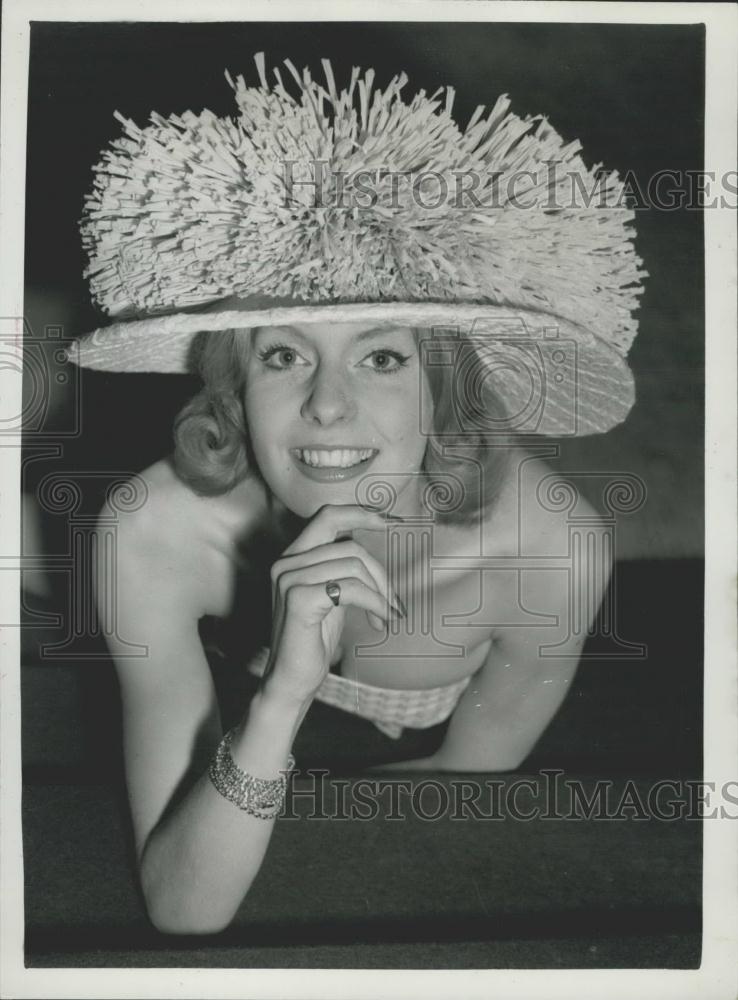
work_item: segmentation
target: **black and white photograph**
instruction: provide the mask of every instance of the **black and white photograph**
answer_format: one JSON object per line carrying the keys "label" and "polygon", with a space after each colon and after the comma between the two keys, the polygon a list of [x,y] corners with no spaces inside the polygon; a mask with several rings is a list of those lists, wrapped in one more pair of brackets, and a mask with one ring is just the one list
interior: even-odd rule
{"label": "black and white photograph", "polygon": [[1,376],[2,936],[2,996],[382,997],[593,996],[735,997],[738,987],[736,611],[736,7],[731,5],[444,2],[297,4],[14,3],[3,16]]}

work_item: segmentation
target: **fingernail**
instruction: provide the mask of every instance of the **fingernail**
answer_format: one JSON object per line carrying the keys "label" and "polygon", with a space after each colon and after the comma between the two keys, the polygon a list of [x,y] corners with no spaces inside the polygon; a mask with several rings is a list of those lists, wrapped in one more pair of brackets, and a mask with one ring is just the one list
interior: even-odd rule
{"label": "fingernail", "polygon": [[401,617],[405,618],[407,615],[407,611],[405,606],[399,596],[395,592],[394,597],[394,601],[397,607],[398,612],[400,613]]}
{"label": "fingernail", "polygon": [[372,613],[368,613],[368,617],[369,623],[372,628],[377,631],[384,632],[385,628],[382,619]]}
{"label": "fingernail", "polygon": [[406,519],[403,517],[386,513],[382,513],[381,516],[386,520],[397,522],[405,522]]}

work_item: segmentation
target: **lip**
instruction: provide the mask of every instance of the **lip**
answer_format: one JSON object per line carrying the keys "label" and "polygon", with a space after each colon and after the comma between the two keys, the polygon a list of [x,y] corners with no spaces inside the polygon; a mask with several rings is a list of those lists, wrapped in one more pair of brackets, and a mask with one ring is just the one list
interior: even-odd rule
{"label": "lip", "polygon": [[[293,462],[299,471],[308,478],[318,482],[338,482],[355,478],[371,465],[377,456],[378,451],[366,460],[348,468],[332,467],[319,467],[309,466],[302,462],[297,453],[303,446],[299,449],[291,449],[290,454]],[[322,450],[327,451],[344,450],[335,446],[329,448],[325,447],[304,446],[305,450]],[[352,446],[345,446],[347,450],[363,450]]]}

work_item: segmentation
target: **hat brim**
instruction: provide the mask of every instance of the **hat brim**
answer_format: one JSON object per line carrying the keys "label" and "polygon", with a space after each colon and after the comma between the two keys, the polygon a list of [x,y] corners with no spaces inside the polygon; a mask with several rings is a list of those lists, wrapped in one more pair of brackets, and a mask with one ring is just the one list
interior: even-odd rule
{"label": "hat brim", "polygon": [[[484,373],[510,413],[520,414],[520,425],[510,427],[518,432],[554,436],[579,436],[605,432],[623,421],[634,403],[634,378],[624,357],[588,330],[561,317],[511,306],[425,302],[346,303],[325,305],[294,304],[266,308],[234,307],[232,301],[203,312],[180,312],[109,324],[77,340],[69,352],[71,361],[82,367],[111,372],[187,374],[197,372],[197,336],[211,332],[316,323],[371,323],[381,327],[413,327],[451,336],[461,333],[474,340],[479,353],[487,359]],[[478,374],[467,386],[472,395],[478,391]],[[546,398],[538,405],[534,397],[542,392]]]}

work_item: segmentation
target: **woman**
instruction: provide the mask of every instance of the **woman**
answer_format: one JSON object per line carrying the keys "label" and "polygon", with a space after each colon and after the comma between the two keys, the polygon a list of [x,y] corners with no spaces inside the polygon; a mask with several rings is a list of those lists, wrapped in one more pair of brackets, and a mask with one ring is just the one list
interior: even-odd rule
{"label": "woman", "polygon": [[[520,766],[562,701],[575,670],[584,632],[570,630],[571,576],[545,565],[569,551],[569,525],[544,497],[554,481],[549,467],[524,448],[525,434],[597,433],[623,420],[632,402],[632,381],[624,356],[632,339],[640,270],[625,227],[628,211],[551,204],[563,185],[548,172],[537,182],[546,199],[525,215],[510,192],[487,213],[476,204],[429,205],[423,173],[454,179],[462,165],[482,193],[499,195],[499,179],[558,154],[580,178],[595,179],[545,122],[519,120],[501,100],[485,121],[478,112],[462,135],[446,108],[421,94],[408,105],[400,99],[404,77],[372,95],[372,72],[338,93],[327,63],[325,89],[293,69],[299,100],[279,84],[270,91],[259,57],[260,88],[234,83],[240,114],[237,123],[190,114],[128,129],[102,162],[83,226],[94,297],[119,321],[80,342],[80,364],[111,370],[185,371],[196,362],[205,386],[177,419],[174,454],[144,472],[148,501],[119,527],[115,631],[110,643],[121,685],[127,779],[142,886],[154,925],[169,932],[213,932],[228,925],[261,865],[283,799],[291,747],[315,698],[371,720],[389,739],[451,719],[439,747],[391,765],[409,769],[496,771]],[[249,663],[260,679],[226,735],[198,626],[206,619],[235,622],[245,647],[264,627],[264,611],[272,613],[264,654]],[[594,615],[610,570],[601,566],[574,581]],[[376,198],[365,206],[367,166],[383,158],[394,168],[375,174]],[[453,496],[435,507],[427,487],[435,483]],[[125,656],[130,641],[149,647],[144,660]],[[327,176],[313,170],[327,148],[332,152]],[[621,191],[612,175],[602,188],[605,201]],[[431,522],[433,544],[412,548]],[[100,615],[109,614],[110,594],[98,593]],[[260,568],[270,572],[263,588],[254,587]],[[591,527],[597,515],[580,500]]]}

